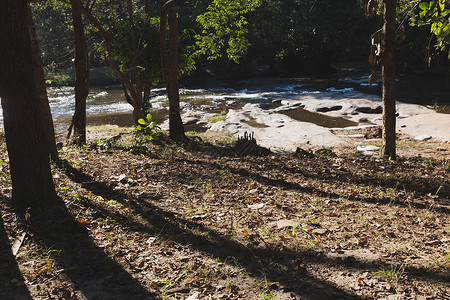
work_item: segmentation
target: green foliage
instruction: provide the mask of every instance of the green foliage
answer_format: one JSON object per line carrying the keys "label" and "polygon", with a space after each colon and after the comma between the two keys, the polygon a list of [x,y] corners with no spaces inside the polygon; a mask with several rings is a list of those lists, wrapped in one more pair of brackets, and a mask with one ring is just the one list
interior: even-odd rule
{"label": "green foliage", "polygon": [[225,120],[228,113],[228,111],[227,110],[223,110],[220,114],[215,116],[208,119],[210,122],[214,123]]}
{"label": "green foliage", "polygon": [[402,1],[400,10],[406,14],[409,18],[411,26],[430,26],[430,32],[435,36],[436,40],[435,48],[442,51],[445,50],[446,46],[450,44],[450,11],[449,4],[447,4],[445,0],[439,0],[435,1],[428,1],[417,3],[418,2],[411,3],[408,1]]}
{"label": "green foliage", "polygon": [[401,278],[404,273],[405,266],[403,264],[398,266],[392,265],[387,266],[389,267],[383,267],[385,266],[380,267],[376,273],[384,277],[390,282],[397,283]]}
{"label": "green foliage", "polygon": [[[36,30],[42,55],[44,66],[53,67],[58,72],[64,71],[65,72],[73,68],[74,48],[74,38],[71,9],[68,2],[60,0],[47,0],[40,1],[31,5]],[[100,41],[99,35],[89,24],[85,24],[85,35],[90,44],[88,46],[90,53],[90,62],[91,66],[102,64],[103,57],[92,50],[91,45]]]}
{"label": "green foliage", "polygon": [[33,18],[35,23],[36,32],[39,40],[44,66],[48,66],[54,69],[69,68],[73,64],[71,60],[73,56],[72,50],[73,46],[73,38],[71,14],[70,7],[59,2],[60,1],[48,0],[46,1],[41,1],[32,5]]}
{"label": "green foliage", "polygon": [[[155,85],[163,80],[161,64],[159,40],[159,17],[148,17],[142,10],[134,13],[133,25],[136,36],[136,41],[138,41],[136,52],[132,51],[132,29],[128,20],[122,20],[115,23],[110,32],[114,39],[113,44],[114,60],[118,62],[120,71],[126,74],[133,70],[135,62],[138,61],[137,68],[141,69],[141,74],[144,84],[150,84]],[[186,48],[181,48],[179,55],[179,69],[180,75],[190,74],[188,73],[194,69],[194,62]],[[103,43],[96,44],[97,51],[107,56],[108,54]],[[184,34],[180,34],[180,39],[184,39]]]}
{"label": "green foliage", "polygon": [[328,158],[332,158],[337,157],[336,153],[332,150],[335,148],[331,146],[331,147],[326,148],[322,148],[316,151],[316,154],[324,156]]}
{"label": "green foliage", "polygon": [[196,36],[197,55],[206,55],[209,60],[213,60],[226,55],[228,59],[237,63],[240,59],[247,51],[247,49],[250,44],[246,36],[248,32],[247,26],[248,22],[245,15],[255,10],[261,4],[261,0],[235,0],[231,1],[219,0],[214,0],[205,13],[197,17],[197,21],[200,25],[202,29],[202,33]]}
{"label": "green foliage", "polygon": [[[132,38],[130,24],[128,20],[123,20],[116,22],[111,32],[114,39],[113,45],[114,59],[118,62],[120,70],[124,73],[131,71],[136,60],[138,58],[139,65],[137,66],[141,71],[142,78],[144,83],[151,83],[155,85],[162,80],[161,61],[159,54],[159,18],[155,17],[149,18],[144,12],[134,14],[133,24],[136,35],[136,39],[138,42],[136,54],[132,49]],[[103,44],[99,44],[98,51],[103,52],[106,56],[107,54]]]}
{"label": "green foliage", "polygon": [[67,86],[73,83],[75,79],[71,76],[63,72],[58,72],[56,69],[56,64],[57,63],[53,62],[52,63],[45,67],[44,68],[45,77],[46,81],[46,84],[54,86]]}
{"label": "green foliage", "polygon": [[249,39],[252,45],[248,48],[251,55],[259,60],[270,64],[271,69],[278,70],[292,74],[329,71],[332,61],[366,60],[366,54],[369,43],[367,36],[376,30],[376,20],[365,20],[360,1],[354,0],[337,1],[321,0],[262,0],[262,4],[249,18]]}
{"label": "green foliage", "polygon": [[159,128],[156,123],[152,118],[152,116],[149,112],[145,118],[146,119],[142,118],[138,120],[139,125],[134,129],[135,139],[134,145],[142,145],[150,142],[157,139],[158,137],[158,132]]}

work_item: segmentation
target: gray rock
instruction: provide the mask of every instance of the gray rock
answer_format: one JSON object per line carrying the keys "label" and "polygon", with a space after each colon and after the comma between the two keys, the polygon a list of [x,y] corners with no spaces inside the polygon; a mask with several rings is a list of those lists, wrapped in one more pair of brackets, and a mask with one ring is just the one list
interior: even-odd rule
{"label": "gray rock", "polygon": [[377,151],[381,148],[380,147],[371,145],[358,145],[357,148],[358,151],[363,151],[361,152],[370,151]]}
{"label": "gray rock", "polygon": [[351,134],[343,137],[356,138],[363,138],[366,136],[363,134]]}
{"label": "gray rock", "polygon": [[184,102],[180,102],[180,110],[183,111],[189,111],[194,109],[194,107],[192,103]]}
{"label": "gray rock", "polygon": [[186,117],[188,118],[183,118],[183,124],[186,125],[196,124],[200,119],[195,117]]}
{"label": "gray rock", "polygon": [[219,106],[209,105],[201,105],[200,108],[202,110],[220,110],[220,107]]}
{"label": "gray rock", "polygon": [[383,110],[381,106],[377,106],[376,108],[366,107],[359,107],[355,109],[357,112],[369,114],[381,114]]}
{"label": "gray rock", "polygon": [[343,107],[340,105],[335,105],[337,106],[327,107],[321,107],[316,109],[317,112],[322,112],[337,111],[342,109]]}
{"label": "gray rock", "polygon": [[422,135],[414,137],[415,140],[420,141],[425,141],[431,139],[432,137],[428,135]]}
{"label": "gray rock", "polygon": [[259,103],[259,108],[264,109],[269,109],[271,106],[271,104],[269,103]]}

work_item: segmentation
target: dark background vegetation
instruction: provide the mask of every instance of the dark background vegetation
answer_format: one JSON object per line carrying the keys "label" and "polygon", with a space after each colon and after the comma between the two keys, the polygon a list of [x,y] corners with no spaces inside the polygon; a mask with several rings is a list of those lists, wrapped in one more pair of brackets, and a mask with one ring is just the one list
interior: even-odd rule
{"label": "dark background vegetation", "polygon": [[[209,60],[204,57],[196,57],[196,70],[190,74],[198,75],[207,72],[219,77],[245,77],[259,75],[279,75],[290,76],[333,72],[333,63],[356,61],[367,61],[370,50],[370,35],[382,26],[381,16],[367,20],[364,15],[363,1],[359,0],[330,1],[326,0],[264,0],[259,8],[246,16],[248,21],[248,37],[250,44],[247,53],[238,64],[223,57],[216,60]],[[66,74],[72,74],[74,51],[70,8],[54,10],[54,6],[40,4],[34,7],[34,15],[40,41],[47,77],[55,78],[59,81],[70,84],[73,79]],[[432,42],[428,28],[409,27],[406,20],[400,20],[405,24],[406,40],[397,39],[397,64],[399,72],[406,73],[427,68],[427,59]],[[177,1],[177,8],[179,16],[181,44],[188,51],[195,41],[193,36],[201,32],[195,17],[205,12],[211,0],[197,0],[193,1]],[[95,68],[107,66],[104,54],[97,50],[102,41],[98,33],[87,23],[86,32],[89,50],[91,68]],[[156,7],[152,7],[150,11],[157,13]],[[94,79],[98,76],[93,74]]]}

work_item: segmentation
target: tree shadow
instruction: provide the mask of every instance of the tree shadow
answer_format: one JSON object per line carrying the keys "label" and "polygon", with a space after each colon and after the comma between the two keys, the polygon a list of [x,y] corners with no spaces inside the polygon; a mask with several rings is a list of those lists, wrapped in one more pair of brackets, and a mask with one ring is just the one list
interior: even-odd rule
{"label": "tree shadow", "polygon": [[[449,212],[450,186],[448,181],[429,178],[422,182],[416,181],[416,177],[407,179],[399,178],[381,178],[370,173],[363,175],[365,177],[357,176],[345,168],[338,169],[330,164],[325,164],[320,173],[316,172],[311,172],[291,166],[285,165],[276,167],[289,174],[300,174],[305,177],[339,183],[346,181],[350,183],[359,184],[370,187],[375,186],[380,186],[386,188],[401,188],[406,191],[412,192],[423,195],[432,194],[439,192],[440,197],[435,199],[434,208],[436,210],[448,214]],[[180,145],[188,150],[205,157],[211,156],[216,157],[239,157],[251,155],[258,157],[258,156],[271,154],[269,150],[259,146],[251,135],[241,138],[234,147],[216,146],[210,143],[191,139],[185,143]],[[405,164],[403,159],[399,158],[402,170],[402,174],[413,174],[416,172],[415,165]],[[430,204],[421,202],[416,200],[405,203],[395,203],[398,205],[404,205],[413,206],[423,210],[429,208]],[[326,160],[326,158],[308,153],[296,159],[310,161],[317,164],[318,160]],[[275,180],[266,178],[264,180],[271,180],[272,183],[277,183],[281,186],[288,188],[300,189],[297,184],[281,180]],[[259,175],[244,169],[231,168],[230,170],[235,174],[243,173],[252,174],[252,178],[262,178]],[[371,198],[366,200],[371,203],[381,203],[383,204],[392,203],[392,199],[388,198],[380,199]],[[338,198],[342,196],[330,194],[329,197],[334,198]],[[380,163],[376,161],[375,169],[379,167]],[[222,170],[225,166],[219,166]],[[361,200],[356,197],[355,200]]]}
{"label": "tree shadow", "polygon": [[[35,215],[31,212],[31,223],[29,229],[33,235],[32,239],[44,249],[51,249],[55,263],[54,268],[58,268],[55,276],[62,277],[64,281],[70,281],[75,289],[71,291],[64,285],[53,284],[53,281],[47,281],[46,290],[50,292],[47,296],[63,299],[81,298],[86,299],[125,299],[129,297],[133,299],[154,299],[155,295],[150,293],[119,264],[106,255],[103,249],[96,245],[83,224],[73,218],[65,206],[64,202],[60,199],[56,205],[40,216]],[[17,276],[23,280],[16,264],[6,261],[14,269],[10,276]],[[0,235],[2,246],[4,237]]]}
{"label": "tree shadow", "polygon": [[[342,297],[352,299],[356,296],[349,293],[328,282],[309,276],[305,270],[295,273],[290,270],[294,257],[287,252],[272,250],[263,255],[259,254],[254,249],[213,231],[208,238],[194,232],[198,227],[202,231],[207,230],[204,226],[192,221],[179,217],[171,212],[163,211],[151,203],[158,200],[158,196],[150,199],[135,198],[123,192],[115,190],[107,183],[95,181],[92,177],[74,168],[66,161],[61,161],[62,170],[73,180],[94,194],[104,198],[110,198],[130,206],[134,211],[140,214],[148,220],[151,220],[149,226],[135,221],[124,215],[107,211],[103,207],[91,202],[84,204],[87,206],[101,212],[104,218],[111,217],[137,232],[152,235],[164,235],[178,243],[195,248],[203,253],[213,256],[229,264],[237,263],[246,268],[250,275],[255,278],[263,279],[262,270],[266,268],[265,264],[270,265],[270,270],[264,270],[264,274],[270,274],[266,277],[273,281],[279,282],[286,286],[286,290],[307,299],[334,299]],[[144,205],[147,209],[143,210]]]}
{"label": "tree shadow", "polygon": [[[360,184],[367,186],[379,186],[387,188],[401,188],[407,191],[414,192],[421,194],[435,193],[436,191],[440,191],[440,193],[444,199],[450,197],[450,186],[448,181],[432,178],[422,179],[421,183],[418,178],[411,176],[407,178],[381,177],[373,172],[368,172],[363,176],[354,174],[345,168],[337,168],[327,164],[323,169],[321,174],[315,174],[311,172],[301,171],[303,176],[337,182],[347,181],[351,183]],[[413,164],[406,164],[404,160],[399,159],[397,163],[402,175],[409,175],[417,173],[417,166]],[[383,173],[384,174],[397,171],[395,166],[390,166],[390,163],[377,162],[373,161],[367,161],[368,164],[372,164],[374,170],[376,171],[380,166],[384,168]],[[288,173],[293,174],[299,173],[299,171],[296,167],[283,166],[282,169]],[[302,158],[305,159],[314,159],[312,158]]]}
{"label": "tree shadow", "polygon": [[[158,197],[153,197],[153,199],[133,197],[123,192],[115,190],[105,182],[97,182],[90,176],[70,166],[66,161],[63,169],[70,178],[79,183],[83,183],[84,188],[96,195],[105,198],[113,197],[118,201],[130,206],[133,210],[141,215],[150,222],[150,226],[138,222],[120,213],[112,213],[95,203],[89,203],[93,208],[102,212],[104,217],[111,216],[136,232],[153,235],[167,232],[167,237],[178,243],[194,248],[203,253],[214,256],[224,262],[232,264],[231,258],[246,269],[250,276],[262,280],[264,276],[274,282],[278,282],[284,286],[285,290],[306,299],[334,299],[338,298],[357,299],[357,295],[341,288],[332,282],[318,278],[304,267],[305,262],[320,265],[326,268],[331,263],[348,269],[359,270],[375,270],[375,264],[355,260],[355,263],[349,265],[348,261],[329,258],[324,256],[323,253],[311,250],[293,252],[280,249],[273,249],[268,246],[257,246],[250,243],[245,245],[229,236],[206,227],[199,223],[158,207],[153,202],[158,201]],[[439,274],[425,270],[410,267],[406,269],[409,275],[418,280],[432,280],[445,283],[449,281],[448,274]],[[254,176],[254,174],[240,172],[240,176]],[[197,232],[209,232],[206,236]]]}
{"label": "tree shadow", "polygon": [[[410,200],[402,202],[396,201],[389,197],[364,197],[357,195],[359,194],[349,196],[327,191],[310,186],[303,186],[297,183],[288,181],[284,179],[274,179],[256,172],[249,171],[247,168],[238,168],[219,164],[213,161],[183,159],[184,163],[195,165],[206,165],[211,166],[217,170],[226,170],[235,175],[249,178],[263,184],[295,190],[304,193],[314,194],[333,199],[338,199],[347,198],[354,201],[361,202],[365,202],[373,204],[388,204],[406,207],[414,207],[420,209],[430,209],[430,205],[431,204],[414,200]],[[432,210],[449,215],[450,211],[448,206],[450,197],[449,198],[446,193],[441,199],[436,199],[434,204]],[[320,180],[324,180],[324,175],[309,174],[300,170],[297,173],[293,172],[290,174],[300,174],[303,176]],[[337,182],[337,183],[341,182],[336,175],[332,177],[326,177],[327,180]],[[340,173],[343,178],[346,178],[352,174],[347,172]],[[358,183],[370,186],[367,182],[363,183],[354,181],[353,183]]]}
{"label": "tree shadow", "polygon": [[[25,280],[23,277],[12,251],[11,247],[2,218],[0,218],[0,299],[31,299],[31,296],[25,284]],[[4,201],[4,198],[0,196],[0,201]]]}

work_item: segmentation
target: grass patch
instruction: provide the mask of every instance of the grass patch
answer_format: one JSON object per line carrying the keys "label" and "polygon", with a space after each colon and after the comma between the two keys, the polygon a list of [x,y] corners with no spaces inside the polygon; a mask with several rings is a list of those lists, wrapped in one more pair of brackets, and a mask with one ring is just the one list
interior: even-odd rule
{"label": "grass patch", "polygon": [[226,118],[228,112],[225,110],[224,109],[221,113],[216,116],[209,118],[208,117],[208,121],[212,123],[216,123],[220,121],[224,121]]}

